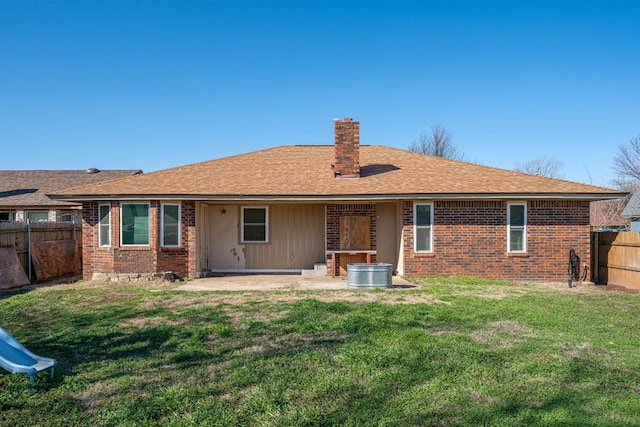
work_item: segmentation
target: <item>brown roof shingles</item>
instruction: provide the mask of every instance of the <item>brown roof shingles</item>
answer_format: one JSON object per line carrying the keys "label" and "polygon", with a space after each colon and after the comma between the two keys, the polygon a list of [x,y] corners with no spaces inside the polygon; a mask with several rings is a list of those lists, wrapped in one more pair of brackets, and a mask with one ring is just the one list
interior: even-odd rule
{"label": "brown roof shingles", "polygon": [[74,205],[72,203],[49,199],[48,194],[84,185],[131,176],[142,172],[138,170],[105,170],[94,173],[88,173],[84,170],[0,170],[0,207],[10,208],[31,207],[64,206]]}
{"label": "brown roof shingles", "polygon": [[303,198],[308,197],[358,197],[415,195],[452,196],[476,195],[487,197],[491,195],[580,195],[593,199],[615,197],[623,194],[614,190],[578,183],[525,174],[517,172],[425,155],[388,147],[360,145],[361,178],[335,179],[330,166],[334,163],[334,145],[320,146],[283,146],[227,157],[73,189],[57,193],[66,199],[114,196],[157,196],[222,198],[227,197]]}

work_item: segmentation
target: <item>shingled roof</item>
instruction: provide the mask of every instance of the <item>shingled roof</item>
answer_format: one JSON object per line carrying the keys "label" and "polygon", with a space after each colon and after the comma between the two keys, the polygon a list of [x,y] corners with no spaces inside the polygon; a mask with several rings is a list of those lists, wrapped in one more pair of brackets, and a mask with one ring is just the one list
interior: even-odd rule
{"label": "shingled roof", "polygon": [[360,145],[360,178],[336,178],[331,167],[335,162],[334,145],[278,146],[277,147],[203,162],[76,188],[59,192],[53,197],[66,200],[149,199],[241,200],[314,200],[347,199],[351,200],[417,198],[447,199],[454,198],[569,198],[585,200],[595,200],[622,197],[623,193],[611,189],[527,174],[375,145]]}
{"label": "shingled roof", "polygon": [[0,206],[7,208],[34,207],[67,206],[75,204],[59,200],[51,200],[47,194],[75,187],[126,177],[141,173],[141,170],[98,170],[93,168],[86,170],[0,170]]}
{"label": "shingled roof", "polygon": [[640,217],[640,191],[635,190],[637,191],[632,195],[624,209],[621,214],[621,216],[627,218],[636,217]]}

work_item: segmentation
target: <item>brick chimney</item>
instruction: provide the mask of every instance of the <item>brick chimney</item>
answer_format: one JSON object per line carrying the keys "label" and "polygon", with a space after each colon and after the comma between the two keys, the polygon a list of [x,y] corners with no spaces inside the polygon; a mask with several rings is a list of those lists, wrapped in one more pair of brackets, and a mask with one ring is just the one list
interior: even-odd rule
{"label": "brick chimney", "polygon": [[360,175],[359,150],[359,123],[350,118],[344,118],[335,120],[335,164],[332,166],[335,178],[358,178]]}

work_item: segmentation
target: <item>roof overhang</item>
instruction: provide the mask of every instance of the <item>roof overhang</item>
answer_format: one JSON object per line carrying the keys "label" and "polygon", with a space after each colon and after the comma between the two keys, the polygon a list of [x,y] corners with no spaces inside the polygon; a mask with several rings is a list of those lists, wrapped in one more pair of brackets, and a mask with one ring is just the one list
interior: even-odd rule
{"label": "roof overhang", "polygon": [[102,195],[49,195],[52,199],[78,202],[89,201],[136,200],[181,200],[227,202],[262,202],[266,201],[277,202],[312,202],[351,201],[410,200],[579,200],[588,201],[607,200],[624,198],[627,193],[613,192],[611,193],[419,193],[397,194],[347,194],[325,195],[206,195],[180,194],[124,194]]}

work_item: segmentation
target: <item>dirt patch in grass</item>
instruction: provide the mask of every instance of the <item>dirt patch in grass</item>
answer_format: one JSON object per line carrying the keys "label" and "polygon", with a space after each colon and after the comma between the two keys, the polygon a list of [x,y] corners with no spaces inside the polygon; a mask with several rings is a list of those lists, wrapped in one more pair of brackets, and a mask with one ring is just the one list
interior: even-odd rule
{"label": "dirt patch in grass", "polygon": [[640,289],[632,289],[617,285],[612,284],[606,285],[598,285],[592,282],[574,282],[570,289],[567,282],[556,282],[552,283],[528,283],[527,286],[533,286],[539,290],[559,292],[571,294],[640,294]]}
{"label": "dirt patch in grass", "polygon": [[274,310],[272,304],[269,310],[266,310],[261,307],[252,307],[239,303],[234,304],[230,304],[223,307],[223,311],[229,320],[229,322],[234,328],[242,330],[247,329],[250,321],[263,322],[268,322],[280,319],[286,316],[289,310]]}
{"label": "dirt patch in grass", "polygon": [[[270,290],[177,292],[169,294],[163,292],[175,289],[183,283],[162,280],[139,283],[85,281],[71,278],[68,283],[59,280],[22,288],[43,292],[54,290],[89,289],[109,292],[92,295],[84,294],[77,302],[78,307],[84,308],[124,300],[137,293],[139,289],[163,291],[159,298],[145,298],[138,308],[144,310],[165,309],[177,314],[184,310],[226,306],[244,306],[248,304],[261,304],[294,303],[307,299],[312,299],[323,302],[368,303],[377,302],[392,305],[417,304],[442,304],[451,305],[453,302],[441,300],[436,292],[429,292],[429,286],[418,285],[414,288],[362,290],[345,289],[335,290],[322,289],[318,290]],[[558,292],[569,294],[612,294],[619,293],[636,294],[640,291],[613,285],[603,286],[587,282],[577,283],[570,289],[566,283],[515,283],[507,285],[487,284],[452,286],[450,296],[475,297],[485,299],[505,299],[510,297],[524,295],[531,291]],[[225,310],[225,314],[230,317],[235,325],[243,324],[243,319],[257,316],[257,312],[273,311],[257,309],[242,313],[237,310]],[[256,320],[274,320],[270,317]]]}
{"label": "dirt patch in grass", "polygon": [[428,329],[427,328],[427,333],[437,336],[447,334],[451,334],[459,332],[456,328],[452,327],[433,327]]}
{"label": "dirt patch in grass", "polygon": [[451,295],[456,296],[466,296],[485,299],[501,299],[526,294],[527,290],[522,287],[514,286],[490,286],[480,285],[476,287],[470,287],[466,289],[453,291]]}
{"label": "dirt patch in grass", "polygon": [[159,326],[163,325],[167,326],[186,325],[189,323],[184,319],[177,321],[168,319],[164,317],[151,317],[137,316],[137,317],[125,319],[121,321],[118,325],[120,327],[134,327],[140,329],[145,329]]}
{"label": "dirt patch in grass", "polygon": [[570,344],[566,343],[561,345],[565,356],[571,358],[579,358],[590,352],[592,348],[592,344],[589,342],[581,342],[579,343]]}
{"label": "dirt patch in grass", "polygon": [[83,407],[90,412],[92,412],[99,406],[105,403],[122,392],[121,387],[116,384],[114,380],[108,379],[106,380],[87,384],[86,388],[79,392],[73,394],[74,399],[78,400]]}
{"label": "dirt patch in grass", "polygon": [[210,296],[182,294],[176,294],[178,295],[167,296],[151,299],[147,299],[138,306],[142,310],[148,311],[146,310],[162,309],[176,313],[180,311],[191,309],[200,309],[204,307],[214,307],[220,304],[220,301],[214,298],[208,298]]}
{"label": "dirt patch in grass", "polygon": [[256,305],[256,311],[262,311],[260,305],[270,305],[276,303],[293,303],[308,299],[312,299],[323,302],[335,302],[364,303],[379,302],[394,305],[423,303],[428,304],[452,304],[448,302],[439,300],[435,295],[424,293],[402,293],[400,299],[397,291],[389,290],[380,291],[326,290],[319,291],[256,291],[224,292],[206,291],[206,293],[184,293],[166,298],[147,301],[141,304],[139,308],[147,310],[161,307],[165,309],[174,311],[192,308],[215,307],[222,305],[229,305],[234,306],[251,304]]}
{"label": "dirt patch in grass", "polygon": [[501,399],[494,397],[489,395],[484,392],[472,389],[473,390],[469,390],[469,395],[471,399],[482,404],[498,405],[502,403]]}
{"label": "dirt patch in grass", "polygon": [[277,335],[267,334],[254,340],[254,345],[245,348],[244,351],[249,354],[258,354],[263,356],[280,352],[299,351],[305,349],[316,349],[339,342],[343,342],[347,336],[333,332],[328,332],[319,334],[287,334],[279,336]]}
{"label": "dirt patch in grass", "polygon": [[574,283],[570,289],[567,282],[538,283],[524,282],[519,282],[509,285],[467,285],[463,288],[454,288],[451,294],[453,296],[466,296],[485,299],[504,299],[510,297],[525,295],[532,290],[546,292],[558,292],[566,294],[614,294],[618,293],[635,294],[640,293],[639,290],[630,289],[614,285],[597,285],[591,282],[584,282]]}
{"label": "dirt patch in grass", "polygon": [[477,343],[498,348],[510,348],[517,344],[525,342],[527,338],[535,338],[537,335],[533,329],[523,326],[516,322],[510,321],[496,321],[489,324],[482,328],[471,333],[469,337]]}

